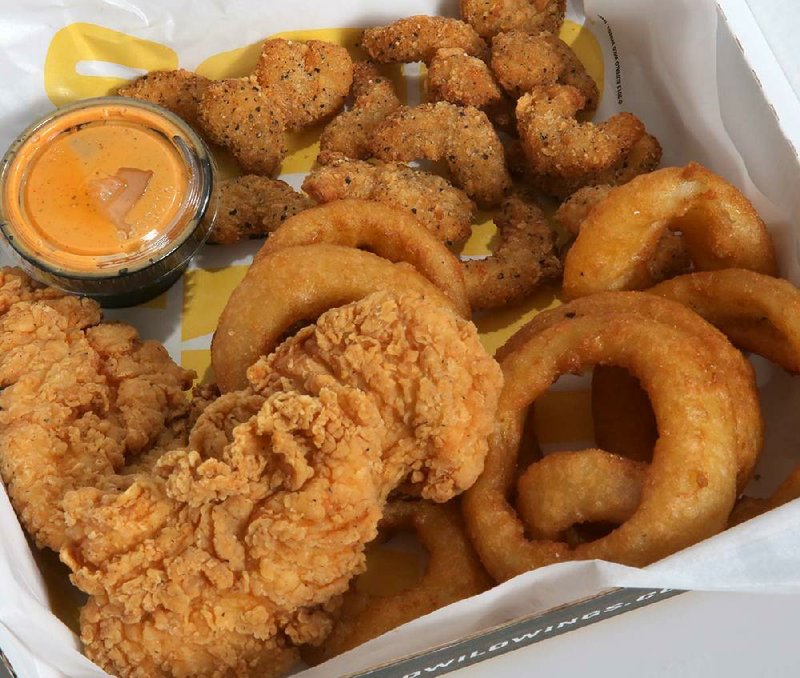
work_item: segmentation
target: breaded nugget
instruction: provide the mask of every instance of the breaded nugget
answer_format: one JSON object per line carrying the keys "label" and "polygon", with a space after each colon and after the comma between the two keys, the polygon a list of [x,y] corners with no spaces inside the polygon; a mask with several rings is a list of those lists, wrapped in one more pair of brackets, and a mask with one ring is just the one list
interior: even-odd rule
{"label": "breaded nugget", "polygon": [[183,69],[171,70],[153,71],[134,80],[117,91],[118,95],[148,101],[167,109],[179,116],[193,127],[199,129],[198,116],[198,107],[203,94],[212,81],[205,77]]}
{"label": "breaded nugget", "polygon": [[353,62],[345,48],[328,42],[312,40],[304,42],[279,39],[265,41],[254,74],[261,88],[269,88],[271,97],[283,107],[287,129],[299,129],[330,118],[341,109],[350,90],[353,79]]}
{"label": "breaded nugget", "polygon": [[532,199],[518,195],[512,195],[504,201],[494,220],[499,230],[500,241],[492,256],[482,259],[464,261],[463,266],[470,304],[473,310],[496,308],[519,302],[532,294],[542,283],[559,277],[562,272],[562,265],[555,248],[555,235],[540,207]]}
{"label": "breaded nugget", "polygon": [[[679,233],[667,230],[662,236],[653,255],[647,263],[648,272],[654,282],[658,282],[692,271],[692,261]],[[563,230],[571,235],[570,245],[574,237],[578,235],[582,223],[594,206],[603,200],[613,188],[610,184],[582,188],[569,197],[559,208],[554,215],[554,220]]]}
{"label": "breaded nugget", "polygon": [[561,199],[568,197],[583,186],[593,186],[606,184],[614,186],[626,183],[638,175],[650,172],[656,169],[661,161],[662,153],[661,145],[653,135],[645,134],[621,160],[608,169],[589,176],[585,175],[570,178],[545,174],[528,176],[528,182],[531,186],[548,195]]}
{"label": "breaded nugget", "polygon": [[556,36],[548,33],[533,35],[515,31],[497,35],[493,40],[491,52],[491,68],[503,88],[514,97],[518,97],[538,86],[558,84],[570,85],[578,89],[585,98],[583,109],[589,111],[596,110],[599,99],[599,91],[595,82],[571,48]]}
{"label": "breaded nugget", "polygon": [[372,59],[381,63],[408,63],[420,61],[430,63],[439,48],[459,48],[469,55],[481,57],[486,57],[487,45],[471,26],[457,19],[435,16],[416,15],[396,21],[386,26],[366,29],[362,37],[362,44]]}
{"label": "breaded nugget", "polygon": [[357,62],[354,67],[352,95],[354,100],[351,109],[341,113],[326,126],[320,138],[320,147],[322,151],[337,152],[354,159],[366,159],[371,156],[370,141],[375,127],[390,113],[400,107],[401,103],[390,80],[382,76],[375,65],[370,62]]}
{"label": "breaded nugget", "polygon": [[513,103],[505,94],[498,84],[486,63],[476,57],[468,55],[461,48],[445,48],[437,51],[429,66],[428,75],[428,94],[431,101],[444,101],[456,104],[473,106],[484,111],[495,124],[504,128],[513,122]]}
{"label": "breaded nugget", "polygon": [[549,175],[565,179],[584,179],[614,167],[626,157],[634,145],[645,133],[644,124],[635,116],[629,113],[619,113],[602,123],[579,123],[573,116],[585,105],[585,98],[579,90],[571,86],[553,85],[545,87],[537,87],[518,100],[516,112],[518,132],[531,170],[536,175]]}
{"label": "breaded nugget", "polygon": [[461,188],[481,206],[490,207],[499,204],[512,184],[506,165],[503,146],[492,124],[483,112],[471,106],[463,107],[443,102],[413,107],[402,107],[390,115],[375,131],[372,142],[374,154],[381,160],[408,161],[424,158],[430,160],[446,160],[455,184]]}
{"label": "breaded nugget", "polygon": [[501,32],[515,30],[535,34],[545,31],[557,34],[564,20],[566,9],[566,0],[460,0],[460,7],[462,18],[473,27],[484,38],[490,38]]}
{"label": "breaded nugget", "polygon": [[287,151],[285,135],[285,122],[282,111],[276,103],[276,93],[264,91],[253,78],[216,81],[208,86],[201,99],[199,107],[199,119],[202,130],[212,141],[229,149],[245,172],[271,176],[277,172]]}
{"label": "breaded nugget", "polygon": [[288,218],[314,205],[314,201],[282,181],[255,175],[248,175],[225,180],[220,183],[219,207],[216,220],[208,242],[216,244],[230,244],[246,238],[264,237],[273,231]]}
{"label": "breaded nugget", "polygon": [[367,162],[322,154],[318,161],[325,163],[313,170],[303,184],[303,189],[316,200],[323,203],[346,198],[357,198],[382,202],[410,212],[442,241],[449,244],[464,241],[470,234],[475,205],[464,193],[439,176],[411,168],[403,164],[379,162],[374,160]]}

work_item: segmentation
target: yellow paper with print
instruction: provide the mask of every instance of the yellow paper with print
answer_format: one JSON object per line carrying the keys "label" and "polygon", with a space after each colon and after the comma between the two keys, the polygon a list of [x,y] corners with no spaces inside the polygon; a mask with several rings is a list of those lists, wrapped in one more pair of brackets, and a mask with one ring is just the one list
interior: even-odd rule
{"label": "yellow paper with print", "polygon": [[[178,56],[170,46],[147,40],[100,25],[82,22],[68,25],[56,32],[47,51],[44,82],[47,95],[56,106],[80,99],[110,94],[127,81],[126,72],[132,77],[148,71],[181,67]],[[248,263],[244,261],[216,267],[190,269],[179,284],[181,289],[179,346],[167,346],[185,367],[195,370],[203,382],[211,379],[209,346],[218,318],[231,292],[245,274]],[[272,38],[295,40],[323,40],[344,46],[356,60],[367,56],[358,45],[361,29],[348,27],[280,31],[253,42],[207,56],[193,70],[211,79],[244,77],[252,72],[258,60],[263,41]],[[559,303],[557,287],[546,287],[518,306],[477,315],[475,320],[486,348],[491,354],[536,313]],[[323,126],[319,125],[288,135],[289,151],[281,167],[281,176],[299,185],[303,176],[311,169],[319,149],[318,139]],[[566,20],[559,37],[571,45],[603,92],[603,62],[601,49],[592,33],[577,23]],[[384,66],[386,75],[392,78],[402,102],[411,105],[426,100],[424,66]],[[478,212],[472,235],[463,246],[461,254],[469,257],[489,255],[497,230],[489,213]],[[541,412],[563,412],[565,399],[572,399],[572,415],[564,428],[572,435],[576,430],[584,432],[591,428],[585,391],[557,395],[558,409],[540,405]],[[538,416],[540,434],[547,441],[557,441],[564,416]],[[233,176],[239,173],[235,162],[225,151],[215,151],[222,176]],[[165,299],[161,297],[143,306],[152,314],[172,312]],[[86,64],[103,64],[118,67],[115,75],[97,75]]]}

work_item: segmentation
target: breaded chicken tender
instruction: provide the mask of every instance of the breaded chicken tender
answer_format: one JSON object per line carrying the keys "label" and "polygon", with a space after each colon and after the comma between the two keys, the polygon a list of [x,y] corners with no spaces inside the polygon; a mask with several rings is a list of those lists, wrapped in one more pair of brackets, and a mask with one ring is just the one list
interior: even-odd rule
{"label": "breaded chicken tender", "polygon": [[421,159],[446,160],[455,185],[461,188],[482,207],[491,207],[499,204],[512,184],[506,165],[503,146],[494,128],[485,113],[471,106],[463,107],[445,102],[409,107],[402,107],[388,117],[375,131],[372,142],[374,155],[382,160],[407,161]]}
{"label": "breaded chicken tender", "polygon": [[515,30],[535,34],[545,31],[555,34],[559,32],[564,20],[566,9],[566,0],[460,0],[461,17],[468,23],[484,38],[489,39],[499,33]]}
{"label": "breaded chicken tender", "polygon": [[491,68],[503,88],[514,97],[519,97],[539,86],[560,84],[573,86],[580,91],[584,98],[583,111],[595,111],[599,101],[599,93],[597,85],[575,53],[567,44],[556,36],[549,33],[533,35],[516,31],[497,35],[493,40],[491,52]]}
{"label": "breaded chicken tender", "polygon": [[427,64],[433,59],[437,50],[441,48],[459,48],[470,56],[485,57],[487,53],[487,45],[469,24],[456,19],[436,16],[417,15],[398,20],[386,26],[365,29],[362,38],[362,45],[373,60],[382,63],[409,63],[421,61]]}
{"label": "breaded chicken tender", "polygon": [[340,153],[352,159],[368,159],[371,155],[370,144],[373,131],[380,122],[389,114],[400,107],[401,103],[390,80],[382,75],[372,62],[357,62],[354,67],[353,86],[352,90],[353,104],[350,110],[341,113],[326,126],[320,137],[320,151]]}
{"label": "breaded chicken tender", "polygon": [[[680,233],[667,230],[662,236],[653,255],[646,263],[650,277],[656,283],[692,271],[692,262]],[[604,200],[613,187],[609,184],[582,188],[569,197],[557,210],[554,216],[554,221],[573,237],[578,235],[581,224],[595,205]]]}
{"label": "breaded chicken tender", "polygon": [[198,108],[203,94],[212,81],[205,77],[183,69],[172,70],[152,71],[138,78],[118,90],[118,95],[148,101],[163,107],[179,116],[195,129],[200,129],[198,118]]}
{"label": "breaded chicken tender", "polygon": [[14,507],[22,523],[38,545],[57,550],[65,544],[66,525],[61,503],[65,494],[73,489],[100,484],[122,466],[127,456],[138,454],[155,444],[170,423],[186,415],[189,407],[183,391],[190,386],[193,375],[174,364],[161,344],[140,341],[134,328],[121,324],[100,324],[99,306],[93,301],[71,297],[14,302],[0,319],[0,472]]}
{"label": "breaded chicken tender", "polygon": [[245,172],[267,176],[276,174],[287,151],[285,135],[286,123],[282,107],[275,93],[262,89],[253,78],[216,81],[207,87],[201,99],[199,109],[199,119],[201,127],[210,140],[229,149]]}
{"label": "breaded chicken tender", "polygon": [[230,244],[243,239],[264,237],[273,231],[288,218],[316,204],[308,196],[296,191],[289,185],[283,181],[255,175],[248,175],[223,180],[220,184],[218,213],[208,242],[215,244]]}
{"label": "breaded chicken tender", "polygon": [[466,194],[441,177],[397,163],[388,163],[374,160],[368,161],[351,160],[340,156],[321,154],[318,160],[321,164],[308,175],[303,184],[303,190],[319,202],[323,203],[346,198],[356,198],[382,202],[411,213],[441,240],[449,244],[458,243],[466,239],[470,234],[475,205]]}
{"label": "breaded chicken tender", "polygon": [[330,118],[341,109],[350,90],[353,79],[353,63],[345,47],[322,41],[312,40],[304,42],[281,39],[272,39],[264,43],[254,74],[260,86],[268,90],[272,104],[282,107],[286,126],[290,130],[299,129]]}
{"label": "breaded chicken tender", "polygon": [[554,85],[546,87],[538,87],[518,100],[516,112],[518,132],[531,170],[534,175],[547,175],[562,179],[582,181],[617,165],[629,154],[635,143],[645,135],[645,125],[635,116],[629,113],[620,113],[599,124],[578,122],[573,116],[585,105],[585,99],[579,90],[570,86]]}
{"label": "breaded chicken tender", "polygon": [[465,106],[473,106],[484,111],[491,120],[500,127],[506,127],[513,122],[513,103],[505,94],[498,84],[486,63],[476,57],[472,57],[459,48],[438,49],[429,66],[428,73],[428,91],[431,102],[444,101]]}
{"label": "breaded chicken tender", "polygon": [[269,677],[285,671],[296,657],[295,645],[321,641],[332,626],[326,603],[346,590],[352,577],[365,569],[364,545],[373,539],[389,493],[406,478],[417,485],[424,496],[443,502],[472,484],[481,471],[502,382],[499,366],[484,352],[473,325],[419,295],[377,294],[327,313],[250,368],[251,389],[224,395],[203,411],[190,438],[195,446],[166,453],[149,474],[121,476],[101,488],[85,488],[71,493],[63,500],[70,526],[70,542],[60,554],[73,571],[73,581],[91,596],[81,615],[81,635],[87,655],[106,670],[121,677],[217,676]]}
{"label": "breaded chicken tender", "polygon": [[472,311],[500,307],[519,302],[529,296],[544,282],[556,279],[561,275],[562,266],[555,249],[555,235],[540,207],[532,199],[519,195],[512,195],[504,201],[494,219],[499,231],[500,241],[492,255],[484,259],[464,260],[463,268]]}

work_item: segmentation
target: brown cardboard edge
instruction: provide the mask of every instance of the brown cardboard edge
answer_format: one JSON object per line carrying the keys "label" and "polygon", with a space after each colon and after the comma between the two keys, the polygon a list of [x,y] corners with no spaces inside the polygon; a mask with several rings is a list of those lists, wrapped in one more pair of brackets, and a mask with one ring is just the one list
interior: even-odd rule
{"label": "brown cardboard edge", "polygon": [[538,614],[513,620],[476,634],[356,673],[346,674],[345,678],[419,678],[423,676],[442,675],[539,642],[652,604],[686,592],[682,590],[667,589],[615,588],[584,599],[553,608]]}

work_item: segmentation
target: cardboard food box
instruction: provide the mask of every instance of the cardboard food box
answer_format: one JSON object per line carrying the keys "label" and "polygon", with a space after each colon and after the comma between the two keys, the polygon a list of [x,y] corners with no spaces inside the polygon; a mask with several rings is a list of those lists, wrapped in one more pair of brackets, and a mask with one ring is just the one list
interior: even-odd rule
{"label": "cardboard food box", "polygon": [[[796,150],[800,137],[797,98],[758,27],[745,0],[664,3],[660,0],[577,0],[570,3],[563,38],[570,42],[602,88],[599,121],[623,109],[636,113],[664,145],[664,166],[698,160],[740,187],[761,212],[775,237],[782,275],[800,284],[800,164]],[[257,58],[260,40],[275,36],[326,39],[355,47],[359,27],[383,24],[410,14],[457,14],[457,1],[422,0],[392,3],[344,0],[327,3],[299,0],[284,3],[135,0],[129,3],[77,0],[62,8],[42,2],[21,3],[5,11],[7,59],[0,63],[0,73],[14,95],[0,101],[0,141],[5,146],[31,120],[68,101],[108,93],[129,78],[151,69],[186,67],[214,78],[247,75]],[[794,502],[641,570],[602,562],[565,563],[537,570],[401,627],[302,675],[404,676],[439,675],[690,590],[800,592],[800,507]],[[0,492],[0,646],[10,669],[26,678],[85,677],[106,675],[81,655],[74,629],[77,602],[54,555],[33,552],[4,493]],[[144,337],[162,340],[175,359],[208,379],[208,344],[229,292],[242,277],[258,243],[243,243],[228,247],[206,247],[180,282],[159,298],[140,307],[106,313],[136,325]],[[800,434],[794,425],[800,401],[800,385],[792,377],[759,359],[755,360],[768,431],[766,448],[749,493],[766,496],[800,461]],[[592,434],[585,380],[563,378],[537,405],[537,430],[544,448],[582,446]],[[493,350],[532,314],[557,302],[556,289],[546,289],[522,306],[476,319],[487,349]],[[281,177],[297,187],[314,161],[318,129],[293,137]],[[402,96],[412,104],[424,99],[424,80],[417,65],[394,69]],[[463,255],[484,255],[495,227],[489,222],[477,225]],[[223,157],[222,173],[232,171]]]}

